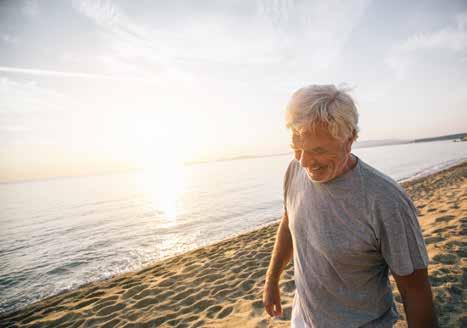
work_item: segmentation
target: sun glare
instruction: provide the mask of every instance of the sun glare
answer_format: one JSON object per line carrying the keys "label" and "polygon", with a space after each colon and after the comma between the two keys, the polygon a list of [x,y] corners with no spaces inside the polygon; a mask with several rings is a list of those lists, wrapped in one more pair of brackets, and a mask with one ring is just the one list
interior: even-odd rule
{"label": "sun glare", "polygon": [[166,127],[159,126],[149,123],[155,120],[138,121],[138,128],[133,130],[128,147],[129,154],[134,165],[141,169],[140,182],[142,189],[146,195],[149,207],[160,212],[167,219],[166,226],[173,226],[176,222],[179,203],[178,200],[184,186],[184,178],[183,163],[185,160],[182,145],[183,141],[181,137]]}
{"label": "sun glare", "polygon": [[165,163],[168,165],[159,166],[156,168],[146,169],[141,172],[141,183],[146,195],[149,207],[160,212],[167,219],[166,226],[171,226],[176,223],[178,208],[179,210],[179,197],[183,190],[184,184],[183,166],[175,163]]}

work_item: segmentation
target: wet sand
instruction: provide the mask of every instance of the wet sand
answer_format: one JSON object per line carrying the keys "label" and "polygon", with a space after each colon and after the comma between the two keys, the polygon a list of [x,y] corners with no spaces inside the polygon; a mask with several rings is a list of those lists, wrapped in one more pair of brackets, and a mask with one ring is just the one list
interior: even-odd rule
{"label": "wet sand", "polygon": [[[1,327],[228,327],[289,327],[292,303],[295,287],[293,279],[293,263],[291,262],[282,276],[280,285],[284,315],[279,318],[270,318],[264,310],[262,300],[264,277],[268,266],[278,223],[225,240],[221,242],[161,261],[139,271],[116,276],[110,279],[85,285],[78,289],[48,298],[19,311],[0,316]],[[463,303],[466,298],[467,252],[465,236],[467,229],[467,200],[466,189],[467,161],[460,165],[424,178],[402,184],[416,204],[430,259],[429,273],[441,327],[467,327],[467,311]],[[393,289],[399,312],[405,317],[400,296],[392,280]],[[403,317],[395,327],[407,327]]]}

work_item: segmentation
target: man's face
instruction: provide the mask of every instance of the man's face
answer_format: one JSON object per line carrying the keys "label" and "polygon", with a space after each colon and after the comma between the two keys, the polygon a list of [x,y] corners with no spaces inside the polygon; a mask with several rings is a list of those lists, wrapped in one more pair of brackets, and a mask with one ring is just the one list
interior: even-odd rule
{"label": "man's face", "polygon": [[347,161],[350,157],[351,145],[353,141],[352,138],[344,141],[340,140],[334,138],[325,127],[317,127],[314,132],[307,132],[299,135],[295,134],[292,135],[292,142],[291,146],[294,151],[295,159],[300,162],[301,166],[305,169],[310,180],[317,182],[327,182],[337,177],[345,172]]}

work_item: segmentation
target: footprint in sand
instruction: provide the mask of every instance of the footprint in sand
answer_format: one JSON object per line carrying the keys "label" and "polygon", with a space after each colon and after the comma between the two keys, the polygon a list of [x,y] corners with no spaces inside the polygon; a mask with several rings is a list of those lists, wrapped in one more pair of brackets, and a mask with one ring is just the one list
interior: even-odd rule
{"label": "footprint in sand", "polygon": [[435,219],[436,224],[437,223],[442,222],[448,222],[455,218],[455,216],[453,215],[444,215],[446,216],[442,216]]}
{"label": "footprint in sand", "polygon": [[126,307],[126,305],[121,303],[119,303],[117,304],[108,306],[103,308],[96,313],[96,315],[97,317],[109,315],[109,314],[114,313],[121,310]]}
{"label": "footprint in sand", "polygon": [[91,298],[100,297],[106,294],[104,291],[96,291],[96,292],[89,294],[91,295],[87,295],[84,297]]}
{"label": "footprint in sand", "polygon": [[193,316],[190,316],[186,318],[184,318],[184,321],[187,322],[191,322],[196,320],[199,319],[199,316],[195,315],[191,315]]}
{"label": "footprint in sand", "polygon": [[157,284],[161,287],[169,287],[176,283],[176,280],[172,278],[174,277],[170,277],[166,279],[165,279],[158,283],[160,284]]}
{"label": "footprint in sand", "polygon": [[179,324],[182,319],[173,319],[171,320],[166,322],[166,324],[172,327],[176,327],[175,326],[180,328],[183,327],[188,327],[188,325],[183,323]]}
{"label": "footprint in sand", "polygon": [[78,310],[89,305],[94,303],[98,301],[100,299],[98,298],[91,298],[93,299],[88,299],[81,302],[77,304],[73,307],[71,308],[74,310]]}
{"label": "footprint in sand", "polygon": [[210,307],[206,310],[208,318],[214,318],[218,312],[222,310],[223,309],[222,306],[218,305],[214,305]]}
{"label": "footprint in sand", "polygon": [[242,271],[243,267],[244,266],[236,266],[231,268],[230,267],[230,271],[232,271],[234,273],[238,273]]}
{"label": "footprint in sand", "polygon": [[83,326],[86,327],[102,327],[104,323],[108,321],[113,319],[114,317],[118,315],[118,313],[113,313],[106,316],[100,317],[92,317],[88,319],[85,320]]}
{"label": "footprint in sand", "polygon": [[252,302],[251,305],[255,311],[261,310],[259,311],[263,312],[264,307],[264,302],[263,304],[262,300],[256,300]]}
{"label": "footprint in sand", "polygon": [[232,313],[233,309],[233,307],[231,306],[229,306],[225,308],[220,312],[218,313],[217,317],[218,319],[222,319],[226,317]]}
{"label": "footprint in sand", "polygon": [[173,299],[178,301],[179,300],[185,299],[187,297],[194,294],[194,289],[189,288],[181,291],[173,296]]}
{"label": "footprint in sand", "polygon": [[446,243],[446,248],[457,255],[462,258],[466,258],[467,256],[467,242],[459,241],[453,240],[455,241],[450,241]]}
{"label": "footprint in sand", "polygon": [[429,244],[437,243],[445,240],[447,239],[442,237],[436,236],[432,236],[434,237],[428,237],[425,239],[425,243],[428,245]]}
{"label": "footprint in sand", "polygon": [[459,279],[456,275],[450,274],[443,274],[439,270],[435,271],[431,274],[430,275],[429,279],[432,286],[435,287],[442,285],[448,282],[455,282]]}
{"label": "footprint in sand", "polygon": [[266,274],[267,269],[265,268],[261,269],[258,269],[250,274],[248,278],[253,279],[257,279],[264,278]]}
{"label": "footprint in sand", "polygon": [[287,280],[280,285],[281,289],[282,290],[287,293],[290,293],[294,291],[295,289],[295,283],[293,279],[288,279],[290,280]]}
{"label": "footprint in sand", "polygon": [[195,328],[204,327],[205,323],[206,322],[202,319],[200,320],[199,320],[194,323],[189,327],[191,328]]}
{"label": "footprint in sand", "polygon": [[255,281],[251,279],[250,279],[242,282],[239,287],[244,291],[246,292],[250,290],[255,285]]}
{"label": "footprint in sand", "polygon": [[223,284],[221,284],[216,286],[211,289],[211,294],[215,294],[214,295],[218,292],[229,288],[231,287],[229,284],[225,283]]}
{"label": "footprint in sand", "polygon": [[142,324],[141,326],[144,327],[158,327],[162,326],[162,324],[169,320],[174,319],[176,315],[172,313],[170,313],[156,318]]}
{"label": "footprint in sand", "polygon": [[146,307],[151,305],[158,304],[160,301],[161,300],[157,297],[148,297],[139,301],[132,306],[133,308],[138,309],[142,309]]}
{"label": "footprint in sand", "polygon": [[249,294],[244,295],[243,299],[246,300],[256,300],[262,296],[258,296],[257,294],[252,291],[253,292],[247,293]]}
{"label": "footprint in sand", "polygon": [[238,289],[234,288],[227,288],[229,289],[224,289],[219,291],[213,295],[216,299],[220,299],[223,300],[227,297],[226,296],[230,294],[231,295],[238,291]]}
{"label": "footprint in sand", "polygon": [[443,253],[445,254],[438,254],[433,257],[433,261],[436,262],[444,264],[453,264],[457,263],[458,258],[456,255],[447,253]]}
{"label": "footprint in sand", "polygon": [[[110,321],[105,323],[105,324],[100,327],[104,328],[112,328],[116,326],[120,323],[121,323],[121,320],[119,319],[114,319]],[[75,326],[72,327],[79,327],[75,325]]]}
{"label": "footprint in sand", "polygon": [[42,323],[46,324],[44,325],[49,327],[60,326],[68,326],[66,323],[69,321],[74,321],[78,319],[79,317],[79,315],[77,313],[73,312],[69,312],[55,320],[49,320]]}
{"label": "footprint in sand", "polygon": [[205,297],[209,294],[209,290],[207,289],[203,289],[197,293],[192,294],[192,295],[194,298],[199,300],[204,298]]}
{"label": "footprint in sand", "polygon": [[205,300],[201,300],[192,305],[193,312],[198,313],[205,310],[205,309],[209,307],[215,303],[215,301],[211,299],[207,299]]}
{"label": "footprint in sand", "polygon": [[138,293],[143,290],[148,286],[145,285],[139,285],[141,286],[136,286],[131,288],[125,292],[122,296],[123,299],[126,299],[131,298]]}
{"label": "footprint in sand", "polygon": [[97,310],[101,309],[101,308],[109,305],[115,303],[115,302],[118,298],[118,296],[114,296],[116,295],[101,299],[97,302],[93,308],[93,309]]}
{"label": "footprint in sand", "polygon": [[213,282],[222,278],[224,278],[224,275],[215,273],[210,273],[212,274],[207,274],[203,276],[203,279],[208,282]]}
{"label": "footprint in sand", "polygon": [[292,307],[293,306],[287,306],[283,308],[283,313],[281,317],[280,316],[280,320],[289,320],[291,319]]}
{"label": "footprint in sand", "polygon": [[440,234],[448,231],[448,227],[441,227],[443,228],[439,228],[432,231],[433,234]]}
{"label": "footprint in sand", "polygon": [[[449,287],[449,291],[453,294],[459,297],[462,297],[464,288],[462,284],[453,284]],[[458,279],[454,280],[457,281]]]}
{"label": "footprint in sand", "polygon": [[[164,289],[158,288],[146,288],[139,293],[133,296],[132,298],[136,300],[140,300],[149,296],[156,296],[160,298],[162,298],[163,292]],[[171,291],[167,291],[170,292],[171,294]]]}

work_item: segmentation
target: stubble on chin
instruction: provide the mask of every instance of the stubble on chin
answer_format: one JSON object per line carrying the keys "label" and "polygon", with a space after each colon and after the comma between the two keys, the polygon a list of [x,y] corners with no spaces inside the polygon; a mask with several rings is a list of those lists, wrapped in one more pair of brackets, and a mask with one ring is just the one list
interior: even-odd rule
{"label": "stubble on chin", "polygon": [[[327,175],[314,175],[307,170],[306,172],[308,177],[310,180],[311,181],[316,183],[320,183],[328,181],[327,179]],[[320,178],[322,179],[319,179]]]}

